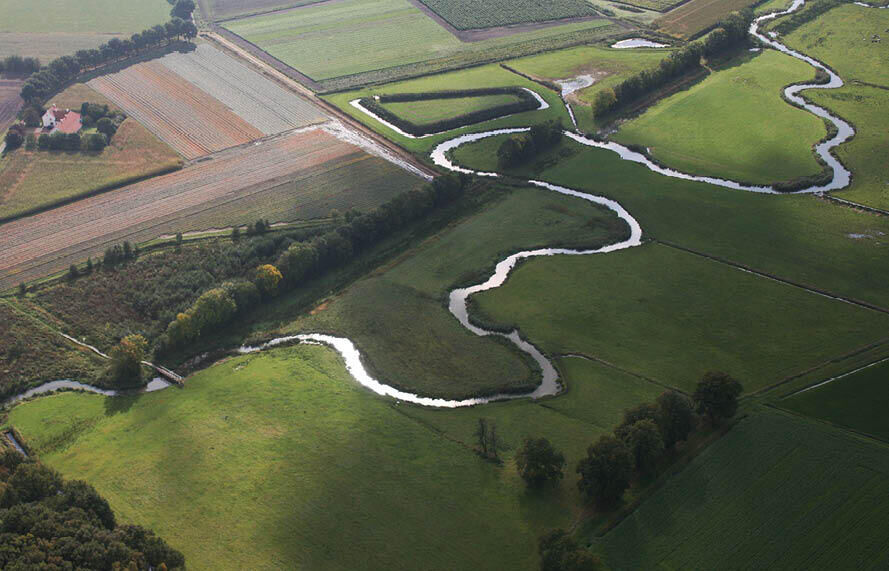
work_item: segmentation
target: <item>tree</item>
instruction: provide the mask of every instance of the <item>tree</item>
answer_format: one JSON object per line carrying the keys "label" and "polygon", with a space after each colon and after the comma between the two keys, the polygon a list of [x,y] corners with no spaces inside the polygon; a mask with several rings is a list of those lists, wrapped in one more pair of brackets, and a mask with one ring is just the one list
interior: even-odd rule
{"label": "tree", "polygon": [[541,571],[595,571],[601,567],[601,562],[596,556],[582,547],[561,528],[550,532],[541,537],[538,544],[538,549],[541,559]]}
{"label": "tree", "polygon": [[658,414],[658,409],[656,404],[648,403],[644,403],[624,410],[622,422],[616,428],[614,432],[617,437],[626,440],[626,433],[631,426],[642,420],[649,420],[657,422]]}
{"label": "tree", "polygon": [[27,287],[25,283],[21,282],[19,285],[19,290],[18,288],[19,294],[22,298],[26,295],[27,291]]}
{"label": "tree", "polygon": [[286,281],[292,286],[298,283],[313,271],[318,263],[318,250],[311,245],[303,242],[297,242],[290,245],[286,251],[278,258],[277,265],[280,269]]}
{"label": "tree", "polygon": [[112,136],[116,133],[117,127],[111,119],[107,117],[103,117],[98,119],[96,123],[96,130],[105,135],[110,140]]}
{"label": "tree", "polygon": [[550,481],[561,479],[563,475],[562,470],[565,463],[564,455],[557,451],[546,438],[540,438],[534,439],[526,438],[522,446],[516,454],[516,463],[520,475],[529,487],[539,487]]}
{"label": "tree", "polygon": [[87,150],[94,152],[100,152],[106,147],[107,143],[106,136],[101,133],[92,133],[86,137],[85,144]]}
{"label": "tree", "polygon": [[486,458],[498,459],[498,446],[496,428],[496,423],[485,418],[479,418],[476,433],[477,440],[479,445],[479,451],[482,456]]}
{"label": "tree", "polygon": [[12,150],[21,146],[24,141],[23,129],[17,127],[21,125],[13,125],[8,130],[5,136],[5,142],[8,150]]}
{"label": "tree", "polygon": [[238,242],[240,239],[240,227],[238,226],[234,226],[232,230],[231,237],[233,241]]}
{"label": "tree", "polygon": [[191,20],[191,15],[195,8],[195,4],[193,0],[177,0],[170,13],[172,17],[179,18],[183,20]]}
{"label": "tree", "polygon": [[77,267],[75,264],[71,264],[69,268],[68,277],[72,280],[76,279],[79,275],[79,272]]}
{"label": "tree", "polygon": [[617,98],[614,89],[610,88],[606,88],[601,90],[596,94],[592,108],[594,116],[598,118],[603,116],[612,110],[617,104]]}
{"label": "tree", "polygon": [[611,506],[618,502],[629,485],[630,478],[633,470],[634,460],[629,449],[623,441],[616,437],[609,435],[601,437],[598,442],[588,448],[587,457],[578,462],[577,471],[580,475],[578,487],[585,498],[589,501],[594,501],[602,506]]}
{"label": "tree", "polygon": [[51,137],[46,133],[42,133],[38,139],[38,148],[41,150],[49,150],[51,146]]}
{"label": "tree", "polygon": [[258,267],[255,273],[254,282],[257,287],[263,296],[274,296],[277,292],[278,286],[282,278],[282,273],[273,265],[269,264],[265,264]]}
{"label": "tree", "polygon": [[637,471],[644,475],[650,475],[654,473],[657,461],[664,452],[664,443],[663,438],[655,422],[649,419],[645,419],[632,424],[626,432],[625,441],[634,459],[634,463]]}
{"label": "tree", "polygon": [[127,386],[140,383],[142,379],[141,361],[144,360],[148,344],[144,337],[137,334],[125,336],[112,351],[109,371],[111,379],[117,386]]}
{"label": "tree", "polygon": [[677,442],[686,440],[694,428],[695,422],[691,400],[684,395],[676,391],[666,391],[657,397],[658,412],[657,421],[666,448],[672,448]]}
{"label": "tree", "polygon": [[712,424],[719,424],[722,420],[730,418],[736,413],[738,404],[737,400],[743,389],[742,385],[736,380],[724,372],[707,372],[699,382],[693,396],[697,412],[709,419]]}

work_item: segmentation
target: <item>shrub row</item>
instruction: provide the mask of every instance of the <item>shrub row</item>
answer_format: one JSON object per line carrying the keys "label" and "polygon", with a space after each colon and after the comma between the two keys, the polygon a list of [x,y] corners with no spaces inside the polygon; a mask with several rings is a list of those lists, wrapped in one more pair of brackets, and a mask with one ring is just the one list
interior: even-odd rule
{"label": "shrub row", "polygon": [[555,146],[561,141],[562,135],[561,125],[553,121],[532,126],[528,133],[522,133],[510,136],[501,144],[497,151],[498,163],[501,167],[512,167],[517,166],[530,160],[537,154]]}
{"label": "shrub row", "polygon": [[[534,96],[524,88],[513,87],[503,87],[468,90],[455,90],[434,92],[406,93],[382,95],[378,98],[370,97],[361,99],[361,105],[378,116],[402,130],[414,136],[419,136],[446,131],[504,116],[537,109],[540,104]],[[463,98],[506,94],[518,97],[518,101],[458,115],[437,121],[420,125],[400,117],[384,107],[383,104],[388,103]]]}
{"label": "shrub row", "polygon": [[176,317],[158,341],[157,349],[162,352],[180,347],[201,337],[203,333],[228,322],[234,317],[254,307],[263,299],[268,299],[282,290],[292,289],[329,270],[346,264],[361,252],[404,226],[425,216],[435,209],[451,202],[462,196],[470,180],[467,176],[446,175],[438,178],[421,189],[404,193],[366,214],[346,213],[344,225],[309,240],[290,243],[279,255],[275,264],[265,264],[258,267],[250,281],[238,281],[226,283],[204,292],[190,308]]}
{"label": "shrub row", "polygon": [[13,74],[29,74],[40,70],[40,63],[38,58],[30,57],[23,57],[16,55],[12,55],[0,60],[0,73],[6,72]]}
{"label": "shrub row", "polygon": [[128,39],[113,38],[96,49],[80,50],[73,55],[63,56],[52,61],[49,65],[33,74],[26,80],[21,89],[21,97],[28,102],[41,102],[57,91],[84,71],[96,68],[132,55],[146,49],[166,44],[181,37],[190,38],[197,36],[197,29],[193,23],[175,17],[164,25],[158,25],[133,35]]}
{"label": "shrub row", "polygon": [[598,92],[593,104],[594,116],[601,117],[662,87],[691,70],[701,68],[701,58],[717,56],[734,48],[740,43],[746,41],[750,24],[754,17],[752,9],[745,9],[744,11],[733,13],[718,23],[717,28],[702,40],[691,43],[680,49],[671,52],[656,68],[643,70],[629,77],[612,89],[604,89]]}

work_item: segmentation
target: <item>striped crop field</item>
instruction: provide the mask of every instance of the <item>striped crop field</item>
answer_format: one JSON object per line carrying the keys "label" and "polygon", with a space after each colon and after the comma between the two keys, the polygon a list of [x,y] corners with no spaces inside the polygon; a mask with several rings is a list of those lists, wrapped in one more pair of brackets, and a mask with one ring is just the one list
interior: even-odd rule
{"label": "striped crop field", "polygon": [[0,133],[2,133],[15,117],[21,107],[23,102],[19,95],[23,81],[18,79],[4,79],[0,78]]}
{"label": "striped crop field", "polygon": [[452,0],[421,0],[423,3],[457,29],[463,30],[551,21],[569,18],[594,16],[598,14],[591,4],[583,0],[551,0],[544,2],[533,0],[465,0],[459,3]]}
{"label": "striped crop field", "polygon": [[187,159],[192,159],[269,135],[324,121],[324,115],[309,102],[289,92],[209,46],[203,46],[194,52],[172,54],[160,60],[137,64],[114,74],[97,77],[88,84],[141,123]]}
{"label": "striped crop field", "polygon": [[109,245],[127,240],[137,243],[164,234],[251,222],[247,215],[268,218],[273,222],[326,216],[333,207],[343,211],[354,205],[364,208],[371,208],[421,183],[420,179],[360,150],[321,129],[311,129],[246,147],[229,150],[181,170],[6,224],[0,240],[0,290],[62,270],[71,264],[101,253]]}
{"label": "striped crop field", "polygon": [[754,0],[691,0],[666,13],[663,17],[653,22],[659,27],[661,31],[676,37],[687,38],[692,37],[710,28],[719,20],[734,11],[743,9],[755,3]]}

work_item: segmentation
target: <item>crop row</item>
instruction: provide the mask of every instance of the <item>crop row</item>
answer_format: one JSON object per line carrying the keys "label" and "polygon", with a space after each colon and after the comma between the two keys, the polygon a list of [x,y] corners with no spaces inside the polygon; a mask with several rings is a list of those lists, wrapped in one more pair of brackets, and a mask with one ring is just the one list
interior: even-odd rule
{"label": "crop row", "polygon": [[598,14],[592,5],[584,0],[550,0],[543,2],[536,0],[465,0],[461,2],[450,0],[421,0],[422,2],[457,29],[464,30],[557,20],[576,17],[593,16]]}

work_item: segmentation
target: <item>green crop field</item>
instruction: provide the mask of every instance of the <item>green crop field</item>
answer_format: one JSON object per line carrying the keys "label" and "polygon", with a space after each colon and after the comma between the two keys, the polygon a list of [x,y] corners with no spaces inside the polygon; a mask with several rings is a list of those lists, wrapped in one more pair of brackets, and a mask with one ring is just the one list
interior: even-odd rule
{"label": "green crop field", "polygon": [[529,390],[538,384],[538,373],[532,370],[512,347],[493,338],[479,338],[463,328],[447,309],[447,295],[452,288],[482,281],[503,256],[523,249],[551,244],[585,245],[610,243],[627,231],[610,213],[584,202],[537,189],[515,190],[463,222],[420,244],[383,272],[363,279],[324,304],[322,309],[287,326],[285,332],[308,331],[331,331],[350,338],[361,348],[375,373],[388,383],[416,392],[455,398],[480,393],[492,393],[500,389]]}
{"label": "green crop field", "polygon": [[[424,155],[441,142],[463,133],[518,126],[524,126],[549,120],[556,120],[566,127],[570,125],[570,118],[558,94],[498,65],[488,65],[393,83],[325,96],[327,100],[380,134],[411,151]],[[417,139],[410,139],[399,134],[350,105],[351,100],[380,94],[409,93],[513,86],[531,89],[547,101],[549,108],[545,110],[524,112],[506,118],[496,119],[450,131],[444,134]],[[452,100],[444,100],[439,104],[450,113]],[[432,105],[437,102],[431,101],[426,105]]]}
{"label": "green crop field", "polygon": [[606,19],[568,24],[470,43],[463,43],[406,0],[344,0],[339,2],[312,5],[289,11],[228,22],[225,27],[320,83],[326,90],[356,87],[369,82],[380,82],[472,64],[499,60],[570,43],[596,39],[616,31]]}
{"label": "green crop field", "polygon": [[809,113],[789,105],[781,99],[781,90],[788,84],[813,78],[813,72],[809,65],[772,50],[768,50],[740,63],[716,72],[689,89],[673,95],[650,108],[641,116],[624,124],[613,138],[620,143],[647,146],[654,158],[680,171],[726,178],[752,183],[780,182],[821,172],[811,146],[827,134],[823,122]]}
{"label": "green crop field", "polygon": [[889,88],[889,55],[885,46],[887,31],[889,27],[889,10],[876,10],[850,4],[835,8],[791,32],[783,39],[789,46],[828,64],[847,82],[865,82]]}
{"label": "green crop field", "polygon": [[611,49],[594,46],[579,46],[518,59],[507,62],[508,66],[532,77],[549,82],[573,78],[583,75],[591,75],[595,80],[592,86],[577,91],[569,97],[580,128],[585,131],[595,130],[596,126],[591,107],[597,93],[602,89],[614,86],[633,74],[645,69],[656,67],[661,60],[669,54],[669,49]]}
{"label": "green crop field", "polygon": [[740,380],[748,392],[759,390],[835,356],[840,356],[885,336],[889,316],[798,290],[706,259],[657,244],[616,253],[584,257],[558,257],[529,261],[513,272],[506,286],[474,296],[472,308],[481,322],[515,326],[549,354],[586,354],[690,393],[701,376],[709,370],[725,371]]}
{"label": "green crop field", "polygon": [[885,515],[889,502],[889,451],[886,446],[814,422],[764,410],[752,414],[670,480],[604,538],[594,541],[594,547],[603,551],[611,569],[716,569],[720,568],[771,569],[885,569],[889,562],[885,539],[889,529]]}
{"label": "green crop field", "polygon": [[204,17],[212,21],[217,21],[230,19],[312,4],[324,0],[197,0],[196,3]]}
{"label": "green crop field", "polygon": [[[0,301],[0,322],[4,323],[0,330],[0,393],[0,400],[43,382],[62,379],[91,380],[105,367],[104,361],[91,352],[77,347],[63,338],[44,322],[24,312],[12,302]],[[42,319],[49,319],[47,315],[39,314]]]}
{"label": "green crop field", "polygon": [[518,24],[542,22],[569,18],[594,16],[598,14],[586,0],[551,0],[547,2],[540,2],[532,0],[465,0],[461,2],[454,2],[450,0],[420,0],[428,7],[457,29],[464,30],[486,28]]}
{"label": "green crop field", "polygon": [[[637,164],[620,160],[616,154],[609,151],[584,147],[572,142],[563,144],[515,173],[520,176],[531,177],[607,196],[619,201],[641,224],[647,236],[666,241],[805,285],[889,308],[889,266],[886,262],[886,249],[889,245],[889,222],[886,218],[862,213],[809,196],[772,196],[736,191],[660,176]],[[479,152],[474,158],[469,145],[458,151],[463,164],[492,167],[492,157]],[[497,148],[497,140],[493,139],[473,145],[486,144],[490,152]]]}
{"label": "green crop field", "polygon": [[70,54],[79,49],[94,48],[115,36],[127,36],[169,20],[170,4],[164,0],[38,0],[26,2],[18,0],[0,0],[0,58],[14,54],[39,57],[45,64],[54,57]]}
{"label": "green crop field", "polygon": [[[565,454],[572,468],[587,447],[620,416],[614,406],[629,406],[654,397],[660,389],[630,376],[624,378],[597,364],[580,361],[564,365],[570,390],[556,401],[574,416],[525,400],[468,410],[439,411],[416,408],[378,398],[352,382],[334,352],[320,347],[297,347],[228,360],[190,377],[185,388],[120,399],[70,393],[36,400],[16,407],[8,418],[42,459],[67,477],[86,479],[108,498],[119,519],[151,526],[185,554],[190,568],[415,569],[419,559],[425,569],[537,569],[536,537],[546,529],[566,525],[579,514],[576,482],[571,470],[554,490],[528,494],[513,468],[513,451],[525,435],[547,435]],[[481,460],[471,448],[471,432],[480,413],[498,424],[503,466]],[[594,398],[603,390],[610,399]]]}
{"label": "green crop field", "polygon": [[665,12],[677,5],[682,3],[685,0],[623,0],[623,3],[642,8],[659,12]]}
{"label": "green crop field", "polygon": [[886,387],[889,382],[889,362],[885,362],[838,379],[825,385],[800,393],[777,403],[781,407],[816,418],[827,420],[838,425],[869,434],[885,440],[889,440],[889,422],[885,414],[885,408],[889,401],[889,392]]}
{"label": "green crop field", "polygon": [[501,95],[491,95],[457,98],[424,100],[404,102],[391,102],[382,104],[382,106],[401,118],[408,120],[416,124],[430,123],[460,115],[479,111],[520,101],[518,96],[507,94]]}

